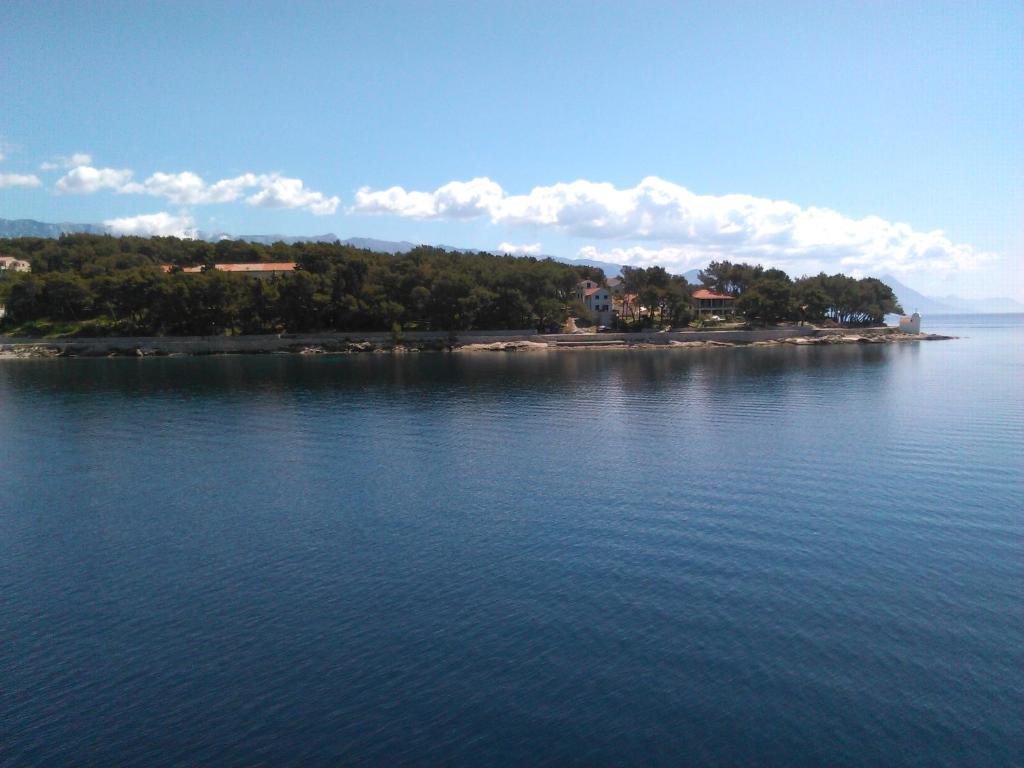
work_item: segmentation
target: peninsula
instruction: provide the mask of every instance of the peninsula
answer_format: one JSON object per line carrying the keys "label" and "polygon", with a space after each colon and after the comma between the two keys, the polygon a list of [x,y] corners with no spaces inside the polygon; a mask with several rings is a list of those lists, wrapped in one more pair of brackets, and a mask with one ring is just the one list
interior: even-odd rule
{"label": "peninsula", "polygon": [[196,354],[258,352],[309,352],[653,348],[766,344],[872,343],[937,337],[883,328],[883,316],[902,313],[890,287],[878,279],[821,274],[794,279],[781,270],[725,261],[710,263],[696,285],[659,267],[623,269],[622,277],[608,277],[598,268],[529,257],[457,252],[424,246],[399,254],[375,252],[340,243],[259,243],[73,234],[55,238],[18,238],[5,241],[0,252],[0,347],[8,354]]}

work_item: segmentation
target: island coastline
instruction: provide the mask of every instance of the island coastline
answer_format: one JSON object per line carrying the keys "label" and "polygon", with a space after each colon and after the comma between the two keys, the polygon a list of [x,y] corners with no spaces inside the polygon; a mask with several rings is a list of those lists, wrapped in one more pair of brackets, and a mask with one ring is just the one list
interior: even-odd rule
{"label": "island coastline", "polygon": [[926,333],[906,333],[893,326],[850,329],[812,327],[722,331],[691,331],[621,334],[539,334],[528,332],[476,332],[461,334],[410,334],[411,338],[387,334],[325,334],[193,337],[118,337],[39,339],[0,337],[0,358],[155,357],[254,354],[341,355],[362,354],[404,354],[424,352],[466,353],[485,352],[530,352],[616,350],[738,349],[771,347],[901,343],[952,339],[957,337]]}

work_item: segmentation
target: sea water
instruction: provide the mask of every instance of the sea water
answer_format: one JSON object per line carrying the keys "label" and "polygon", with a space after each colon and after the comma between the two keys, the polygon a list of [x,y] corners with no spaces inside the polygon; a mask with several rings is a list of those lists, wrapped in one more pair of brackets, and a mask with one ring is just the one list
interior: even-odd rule
{"label": "sea water", "polygon": [[1024,316],[925,318],[925,330],[957,334],[957,341],[827,347],[501,353],[0,361],[0,764],[7,765],[875,765],[1013,765],[1024,760]]}

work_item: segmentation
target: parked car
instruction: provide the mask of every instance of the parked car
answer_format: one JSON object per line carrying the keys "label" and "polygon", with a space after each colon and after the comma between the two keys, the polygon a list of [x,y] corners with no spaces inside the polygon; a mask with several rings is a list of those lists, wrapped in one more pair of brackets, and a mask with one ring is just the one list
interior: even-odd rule
{"label": "parked car", "polygon": [[599,326],[595,329],[597,333],[608,333],[612,331],[611,327],[605,326]]}

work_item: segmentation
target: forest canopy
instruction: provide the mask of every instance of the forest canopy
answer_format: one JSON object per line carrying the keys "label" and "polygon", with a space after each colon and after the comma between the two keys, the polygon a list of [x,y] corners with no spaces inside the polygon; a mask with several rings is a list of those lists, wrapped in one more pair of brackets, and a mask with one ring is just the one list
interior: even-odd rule
{"label": "forest canopy", "polygon": [[[553,260],[452,252],[423,245],[403,254],[376,253],[336,243],[263,244],[225,240],[214,243],[165,237],[143,238],[72,234],[57,239],[23,238],[4,241],[3,252],[31,262],[33,272],[8,277],[0,289],[0,302],[6,302],[9,326],[39,320],[83,322],[108,328],[110,333],[193,335],[323,330],[366,331],[416,328],[438,330],[557,328],[565,320],[576,283],[585,278],[604,280],[601,269],[567,265]],[[296,262],[295,273],[263,279],[213,269],[215,263]],[[200,273],[164,272],[163,266],[204,268]]]}
{"label": "forest canopy", "polygon": [[[22,238],[3,241],[2,253],[30,262],[32,273],[0,273],[0,303],[5,304],[7,328],[38,322],[69,323],[91,333],[162,335],[204,335],[331,331],[558,329],[569,315],[581,313],[573,292],[580,279],[605,280],[601,269],[530,257],[458,252],[423,246],[401,254],[378,253],[338,243],[261,244],[228,240],[213,242],[172,238],[68,234],[57,239]],[[780,270],[723,261],[710,264],[699,276],[704,287],[737,296],[737,310],[750,321],[764,323],[805,320],[861,325],[880,323],[886,314],[902,312],[889,286],[875,279],[823,274],[794,280]],[[642,268],[623,268],[622,321],[634,327],[687,324],[693,315],[689,296],[696,286],[660,267]],[[215,264],[294,261],[296,271],[263,279],[215,269]]]}

